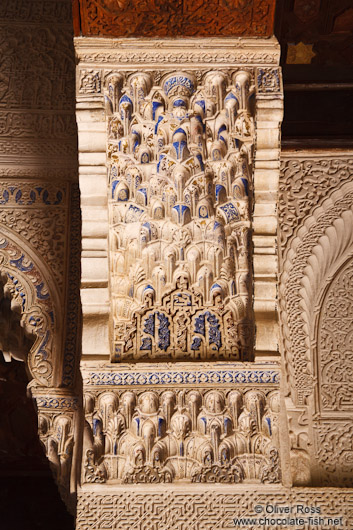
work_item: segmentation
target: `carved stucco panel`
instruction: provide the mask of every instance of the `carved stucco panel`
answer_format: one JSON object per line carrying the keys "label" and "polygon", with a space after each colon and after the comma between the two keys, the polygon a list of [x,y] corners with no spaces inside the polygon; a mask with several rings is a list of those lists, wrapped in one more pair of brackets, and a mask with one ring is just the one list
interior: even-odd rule
{"label": "carved stucco panel", "polygon": [[322,412],[339,411],[352,412],[353,406],[353,342],[352,338],[353,308],[353,263],[351,258],[337,273],[329,286],[322,302],[318,326],[317,346],[318,356],[316,368],[317,372],[319,392],[319,407]]}
{"label": "carved stucco panel", "polygon": [[185,481],[201,483],[237,483],[248,482],[277,483],[281,481],[279,446],[280,430],[278,413],[280,406],[278,388],[264,385],[261,389],[238,386],[219,390],[210,388],[184,389],[173,386],[145,389],[128,388],[101,390],[92,387],[85,390],[85,410],[86,414],[83,473],[83,482],[94,483],[117,481],[129,484]]}
{"label": "carved stucco panel", "polygon": [[[302,488],[284,489],[274,488],[270,491],[259,490],[255,486],[244,488],[230,486],[231,491],[223,487],[221,491],[211,487],[205,491],[193,491],[184,485],[181,491],[173,485],[163,485],[163,489],[152,488],[149,494],[145,494],[143,489],[135,491],[124,489],[104,489],[99,493],[88,487],[80,492],[78,502],[77,530],[103,530],[109,525],[113,527],[119,520],[119,530],[130,530],[132,523],[136,529],[143,530],[147,528],[165,530],[198,529],[212,530],[216,528],[227,530],[234,527],[234,517],[259,517],[255,510],[255,506],[284,508],[286,506],[293,506],[293,512],[297,511],[297,506],[316,507],[327,521],[328,517],[334,518],[342,516],[342,526],[337,527],[351,529],[353,522],[353,495],[350,489],[328,489]],[[278,530],[284,527],[273,524],[271,528]],[[331,527],[330,526],[317,525],[318,530]],[[183,521],[181,514],[187,515],[187,521]],[[251,529],[257,526],[246,526]]]}
{"label": "carved stucco panel", "polygon": [[287,402],[292,449],[293,479],[296,484],[306,483],[352,485],[352,456],[349,442],[352,423],[350,415],[352,386],[348,375],[351,370],[351,337],[350,293],[351,259],[353,251],[352,225],[353,221],[353,190],[350,182],[351,160],[344,154],[340,159],[337,154],[333,159],[296,160],[291,157],[284,161],[281,179],[280,217],[286,228],[282,239],[280,291],[281,320],[288,396]]}
{"label": "carved stucco panel", "polygon": [[148,72],[137,72],[127,77],[118,70],[106,79],[105,92],[108,144],[107,157],[109,178],[111,299],[114,318],[114,360],[141,360],[147,358],[172,358],[182,360],[184,356],[200,359],[213,358],[250,359],[252,349],[251,311],[249,307],[251,280],[249,257],[251,221],[253,146],[254,129],[252,100],[255,96],[252,75],[247,71],[235,71],[230,76],[220,71],[204,73],[198,83],[193,74],[179,71],[166,71],[160,83],[152,86],[152,79]]}

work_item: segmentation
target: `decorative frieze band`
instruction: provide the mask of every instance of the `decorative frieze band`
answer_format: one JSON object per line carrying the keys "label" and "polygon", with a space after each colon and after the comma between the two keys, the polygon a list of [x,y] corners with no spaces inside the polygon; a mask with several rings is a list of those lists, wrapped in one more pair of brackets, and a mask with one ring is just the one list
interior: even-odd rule
{"label": "decorative frieze band", "polygon": [[92,371],[84,369],[84,385],[88,387],[93,386],[139,386],[154,385],[158,386],[171,385],[184,385],[189,386],[202,384],[216,386],[220,384],[233,386],[258,384],[263,385],[279,385],[280,379],[280,373],[279,369],[267,368],[262,366],[257,369],[256,364],[249,369],[239,368],[233,368],[229,366],[219,369],[201,369],[176,370],[171,369],[163,371],[159,369],[142,371],[123,371],[115,369],[112,371],[107,370],[103,371],[96,370]]}

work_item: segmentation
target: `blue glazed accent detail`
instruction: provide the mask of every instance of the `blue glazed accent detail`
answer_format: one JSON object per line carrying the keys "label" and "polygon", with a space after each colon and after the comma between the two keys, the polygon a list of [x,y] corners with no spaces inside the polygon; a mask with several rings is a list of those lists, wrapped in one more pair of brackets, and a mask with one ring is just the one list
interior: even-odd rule
{"label": "blue glazed accent detail", "polygon": [[115,189],[119,183],[120,181],[121,180],[116,180],[112,182],[112,198],[114,198],[114,195]]}
{"label": "blue glazed accent detail", "polygon": [[227,101],[233,99],[237,101],[238,101],[237,97],[231,92],[226,96],[225,101]]}
{"label": "blue glazed accent detail", "polygon": [[205,336],[205,316],[206,315],[202,314],[195,318],[195,327],[194,331],[197,333],[202,335]]}
{"label": "blue glazed accent detail", "polygon": [[224,418],[224,429],[226,433],[230,431],[231,429],[231,425],[232,427],[231,420],[230,422],[229,418]]}
{"label": "blue glazed accent detail", "polygon": [[164,118],[164,116],[159,116],[158,121],[156,123],[154,132],[156,135],[158,131],[158,127],[161,122]]}
{"label": "blue glazed accent detail", "polygon": [[140,426],[140,418],[135,418],[135,421],[137,425],[137,436],[139,436]]}
{"label": "blue glazed accent detail", "polygon": [[60,410],[61,409],[67,410],[69,409],[74,410],[78,410],[79,401],[78,398],[67,397],[63,398],[57,398],[59,397],[54,398],[50,396],[41,396],[35,398],[38,407],[43,408]]}
{"label": "blue glazed accent detail", "polygon": [[149,338],[142,338],[142,343],[140,349],[141,350],[152,350],[152,340]]}
{"label": "blue glazed accent detail", "polygon": [[[216,385],[221,384],[237,385],[250,384],[279,385],[280,379],[280,374],[279,370],[269,369],[248,369],[244,370],[225,368],[227,369],[197,371],[193,372],[188,371],[148,372],[144,372],[149,384],[162,385],[179,384],[190,385],[211,383]],[[91,385],[110,386],[143,386],[139,378],[141,372],[90,372],[88,378],[87,384]]]}
{"label": "blue glazed accent detail", "polygon": [[210,291],[211,289],[211,292],[216,289],[222,289],[220,285],[216,283],[212,285]]}
{"label": "blue glazed accent detail", "polygon": [[204,433],[206,433],[207,421],[208,420],[204,417],[202,417],[200,418],[204,425]]}
{"label": "blue glazed accent detail", "polygon": [[226,126],[224,124],[219,128],[218,133],[218,139],[219,139],[222,132],[227,130]]}
{"label": "blue glazed accent detail", "polygon": [[20,257],[20,258],[14,260],[10,260],[10,265],[14,266],[19,270],[23,272],[27,272],[32,270],[33,269],[33,265],[32,261],[28,266],[23,265],[23,261],[25,258],[24,254],[23,253]]}
{"label": "blue glazed accent detail", "polygon": [[144,204],[147,205],[147,189],[145,188],[140,188],[136,191],[141,192],[144,198]]}
{"label": "blue glazed accent detail", "polygon": [[203,110],[205,113],[206,109],[206,105],[205,100],[199,100],[195,102],[195,104],[200,106]]}
{"label": "blue glazed accent detail", "polygon": [[154,338],[155,330],[155,314],[151,314],[148,318],[145,319],[143,332],[152,335]]}
{"label": "blue glazed accent detail", "polygon": [[199,350],[201,345],[201,338],[197,337],[193,337],[193,340],[191,346],[191,350],[196,351],[194,350]]}
{"label": "blue glazed accent detail", "polygon": [[190,295],[186,293],[176,293],[175,295],[174,293],[173,299],[174,305],[179,306],[183,306],[181,307],[187,306],[191,306],[192,304]]}
{"label": "blue glazed accent detail", "polygon": [[92,422],[93,426],[93,434],[96,435],[97,435],[97,429],[100,424],[101,423],[99,419],[95,418],[94,418]]}
{"label": "blue glazed accent detail", "polygon": [[187,142],[183,140],[184,141],[177,142],[173,142],[173,146],[176,152],[177,158],[179,160],[181,158],[183,150],[187,146]]}
{"label": "blue glazed accent detail", "polygon": [[271,419],[267,417],[265,419],[268,425],[269,429],[270,436],[272,436],[272,432],[271,421]]}
{"label": "blue glazed accent detail", "polygon": [[208,210],[206,206],[205,205],[201,205],[198,210],[198,214],[199,218],[204,219],[209,217]]}
{"label": "blue glazed accent detail", "polygon": [[135,142],[134,142],[133,147],[133,151],[134,153],[137,147],[141,142],[141,137],[139,133],[137,131],[133,130],[132,131],[132,135],[136,136]]}
{"label": "blue glazed accent detail", "polygon": [[44,294],[43,295],[42,291],[45,286],[44,287],[44,282],[39,283],[41,284],[35,286],[36,290],[36,292],[38,299],[43,300],[45,300],[49,298],[49,294],[48,292]]}
{"label": "blue glazed accent detail", "polygon": [[246,196],[248,196],[249,192],[248,194],[248,180],[245,178],[241,178],[241,180],[244,186]]}
{"label": "blue glazed accent detail", "polygon": [[0,200],[0,204],[6,204],[8,202],[9,198],[9,192],[5,189],[2,194],[2,199]]}
{"label": "blue glazed accent detail", "polygon": [[184,129],[180,127],[173,133],[173,137],[174,136],[179,133],[181,133],[185,135],[186,137],[186,133]]}
{"label": "blue glazed accent detail", "polygon": [[162,106],[161,102],[155,101],[153,101],[152,104],[152,118],[154,122],[155,120],[155,116],[157,109],[161,106]]}
{"label": "blue glazed accent detail", "polygon": [[240,220],[240,215],[238,209],[230,202],[222,206],[220,206],[220,208],[226,215],[228,222],[235,220],[237,221]]}
{"label": "blue glazed accent detail", "polygon": [[162,418],[158,418],[158,436],[161,437],[162,437],[163,433],[162,432],[163,428],[163,424],[164,422]]}
{"label": "blue glazed accent detail", "polygon": [[193,82],[189,78],[182,76],[176,76],[168,79],[166,83],[164,85],[164,91],[167,96],[172,88],[173,89],[176,86],[181,86],[185,87],[189,91],[190,95],[194,92],[195,88]]}
{"label": "blue glazed accent detail", "polygon": [[158,335],[159,339],[158,343],[158,347],[163,350],[166,351],[170,344],[170,332],[168,328],[169,328],[169,321],[167,317],[161,313],[157,313],[157,315],[159,322]]}
{"label": "blue glazed accent detail", "polygon": [[219,322],[215,315],[214,315],[210,312],[206,312],[205,315],[207,315],[207,320],[209,324],[209,345],[214,344],[215,344],[218,350],[221,346],[221,334],[220,329],[219,331],[220,326]]}
{"label": "blue glazed accent detail", "polygon": [[161,154],[163,155],[160,155],[158,164],[157,165],[157,173],[159,173],[160,165],[161,161],[165,158],[165,155]]}
{"label": "blue glazed accent detail", "polygon": [[173,207],[173,210],[176,210],[178,214],[178,218],[179,222],[181,221],[186,210],[189,210],[188,206],[184,205],[177,205]]}
{"label": "blue glazed accent detail", "polygon": [[127,223],[131,222],[135,222],[139,220],[141,216],[144,212],[145,211],[141,209],[136,206],[132,205],[130,205],[128,210],[126,214],[125,220]]}
{"label": "blue glazed accent detail", "polygon": [[173,107],[183,107],[185,108],[186,106],[185,101],[181,99],[177,99],[179,100],[175,100],[173,104]]}
{"label": "blue glazed accent detail", "polygon": [[119,105],[120,107],[121,103],[122,103],[126,102],[132,105],[132,101],[126,94],[122,96],[120,100]]}
{"label": "blue glazed accent detail", "polygon": [[47,331],[42,342],[38,351],[38,352],[42,357],[44,360],[47,359],[48,354],[47,353],[45,349],[46,346],[49,340],[49,338],[50,334],[48,330]]}
{"label": "blue glazed accent detail", "polygon": [[225,194],[226,192],[225,187],[221,185],[217,184],[216,187],[216,200],[220,199],[219,198],[220,193],[224,190]]}
{"label": "blue glazed accent detail", "polygon": [[203,172],[205,168],[204,163],[202,157],[202,155],[201,154],[197,154],[196,157],[200,164],[201,169]]}

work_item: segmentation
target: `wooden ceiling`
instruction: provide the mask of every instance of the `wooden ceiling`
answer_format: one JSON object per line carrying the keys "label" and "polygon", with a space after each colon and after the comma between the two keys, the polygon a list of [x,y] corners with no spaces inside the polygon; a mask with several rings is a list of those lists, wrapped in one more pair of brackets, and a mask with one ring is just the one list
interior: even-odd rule
{"label": "wooden ceiling", "polygon": [[76,35],[93,36],[124,37],[152,37],[233,36],[272,36],[274,29],[274,17],[276,0],[74,0],[74,26]]}

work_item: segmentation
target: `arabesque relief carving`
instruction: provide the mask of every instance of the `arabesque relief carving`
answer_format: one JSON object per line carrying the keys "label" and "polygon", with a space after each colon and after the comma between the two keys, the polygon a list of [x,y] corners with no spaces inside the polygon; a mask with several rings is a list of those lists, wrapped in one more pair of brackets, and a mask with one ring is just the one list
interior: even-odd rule
{"label": "arabesque relief carving", "polygon": [[[351,329],[352,318],[350,314],[353,243],[351,227],[353,220],[353,193],[350,181],[351,159],[344,152],[340,158],[336,153],[334,158],[314,156],[307,160],[297,160],[290,156],[283,164],[284,172],[281,181],[280,217],[285,221],[281,252],[282,266],[280,290],[281,321],[283,336],[283,351],[286,362],[287,390],[287,400],[291,445],[291,455],[294,485],[310,484],[351,486],[353,469],[350,439],[352,430],[351,407],[352,384],[349,375],[352,370],[351,352],[352,348]],[[288,189],[290,175],[295,184]]]}
{"label": "arabesque relief carving", "polygon": [[234,518],[250,517],[257,518],[258,514],[253,510],[258,506],[274,506],[279,507],[300,505],[314,507],[326,518],[342,516],[342,522],[348,529],[352,522],[353,504],[353,495],[351,490],[347,489],[329,488],[325,489],[319,488],[272,489],[272,491],[261,491],[253,485],[236,493],[219,491],[219,486],[211,490],[196,493],[185,487],[182,491],[172,486],[164,486],[164,491],[154,489],[147,495],[141,495],[141,492],[127,492],[125,485],[108,496],[107,492],[84,491],[80,492],[78,504],[77,530],[89,530],[93,527],[98,530],[103,530],[108,525],[113,526],[118,516],[120,530],[130,530],[132,523],[137,530],[145,530],[146,526],[155,524],[156,519],[161,530],[179,530],[181,515],[187,513],[188,520],[186,525],[192,530],[199,530],[201,526],[206,530],[213,530],[218,527],[223,530],[234,527]]}
{"label": "arabesque relief carving", "polygon": [[108,160],[110,191],[110,249],[112,310],[114,318],[114,360],[139,360],[149,358],[250,359],[252,350],[250,245],[253,148],[254,138],[254,88],[251,71],[236,71],[230,75],[216,71],[205,73],[198,83],[194,75],[177,71],[165,74],[158,85],[153,85],[151,76],[147,72],[134,73],[125,81],[121,73],[112,74],[107,78],[105,99],[108,118]]}
{"label": "arabesque relief carving", "polygon": [[[276,326],[276,199],[279,167],[279,125],[282,118],[282,83],[276,39],[145,39],[87,39],[81,37],[75,40],[78,61],[77,76],[77,111],[80,152],[80,181],[83,215],[83,269],[81,294],[83,302],[83,353],[81,365],[84,386],[85,426],[80,495],[88,490],[113,496],[119,486],[133,495],[138,488],[145,499],[154,488],[189,487],[203,495],[215,484],[220,490],[236,492],[251,483],[265,489],[289,482],[287,470],[283,473],[285,426],[280,425],[279,371]],[[91,520],[90,508],[82,519]],[[182,524],[192,524],[189,515]]]}
{"label": "arabesque relief carving", "polygon": [[319,395],[321,411],[343,411],[352,412],[353,406],[353,387],[352,383],[353,367],[353,342],[352,338],[353,306],[352,302],[353,296],[353,262],[351,258],[337,274],[327,290],[321,308],[318,326],[318,373],[320,390]]}
{"label": "arabesque relief carving", "polygon": [[89,483],[102,483],[117,479],[125,484],[172,482],[184,480],[195,483],[240,483],[244,482],[277,483],[281,480],[279,457],[279,391],[259,390],[162,390],[113,390],[91,393],[88,389],[85,393],[86,424],[85,428],[83,481]]}

